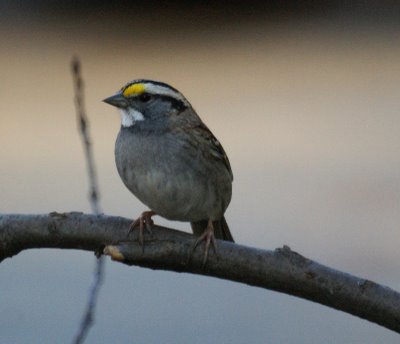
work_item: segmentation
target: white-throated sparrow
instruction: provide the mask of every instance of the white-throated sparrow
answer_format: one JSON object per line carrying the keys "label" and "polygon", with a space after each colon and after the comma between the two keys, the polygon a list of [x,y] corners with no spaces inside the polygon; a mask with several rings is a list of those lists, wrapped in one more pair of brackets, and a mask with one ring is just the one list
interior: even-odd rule
{"label": "white-throated sparrow", "polygon": [[114,95],[103,101],[120,109],[122,125],[115,144],[115,156],[117,169],[121,178],[128,189],[151,210],[143,213],[132,225],[140,225],[139,239],[143,245],[143,230],[145,225],[149,231],[153,223],[151,217],[156,214],[171,220],[186,221],[190,222],[195,235],[199,236],[195,245],[202,241],[206,243],[204,261],[206,261],[210,244],[215,248],[215,238],[230,241],[234,240],[223,215],[231,200],[233,177],[229,161],[220,143],[202,121],[185,97],[174,88],[162,82],[141,79],[130,82]]}

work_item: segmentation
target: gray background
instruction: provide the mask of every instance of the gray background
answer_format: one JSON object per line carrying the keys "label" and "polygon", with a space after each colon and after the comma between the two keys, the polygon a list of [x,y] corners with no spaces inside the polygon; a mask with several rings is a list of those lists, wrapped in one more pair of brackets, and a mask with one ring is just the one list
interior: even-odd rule
{"label": "gray background", "polygon": [[[216,3],[211,8],[194,2],[171,2],[167,8],[154,1],[146,4],[123,2],[114,6],[92,1],[71,8],[67,2],[24,2],[17,4],[0,3],[0,213],[46,213],[52,211],[89,211],[85,164],[76,125],[69,62],[75,52],[81,57],[86,88],[86,101],[101,191],[101,204],[105,213],[133,218],[145,209],[124,187],[114,167],[113,145],[120,125],[118,112],[100,101],[136,77],[166,81],[181,90],[222,143],[229,156],[235,176],[233,199],[226,215],[236,242],[270,250],[287,244],[294,250],[323,264],[400,289],[399,261],[400,183],[400,118],[399,114],[400,68],[399,6],[392,2],[332,2],[329,7],[310,2],[298,7],[290,3],[272,6],[255,3],[246,7],[233,3],[229,8]],[[216,279],[129,267],[107,261],[105,282],[100,295],[94,328],[90,332],[87,343],[372,343],[398,343],[398,336],[388,330],[346,314],[290,296]],[[92,279],[94,260],[93,254],[75,251],[30,250],[0,264],[0,343],[69,343],[77,330]],[[190,226],[154,218],[158,223],[185,230]]]}

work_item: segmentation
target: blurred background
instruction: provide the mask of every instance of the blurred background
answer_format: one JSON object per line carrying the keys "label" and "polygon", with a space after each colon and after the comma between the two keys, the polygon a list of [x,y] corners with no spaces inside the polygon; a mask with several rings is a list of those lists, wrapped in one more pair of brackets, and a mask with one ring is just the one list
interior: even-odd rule
{"label": "blurred background", "polygon": [[[145,209],[124,187],[114,165],[114,142],[121,123],[117,111],[100,101],[137,77],[165,81],[182,91],[222,143],[229,156],[235,177],[233,198],[226,215],[236,242],[268,250],[287,245],[305,256],[332,267],[400,290],[399,253],[400,225],[400,34],[400,3],[396,1],[209,2],[105,1],[25,1],[0,1],[0,213],[39,213],[75,211],[89,212],[85,163],[76,125],[70,62],[73,55],[79,55],[83,65],[87,109],[99,177],[102,209],[107,214],[133,218]],[[124,266],[108,261],[94,325],[86,342],[95,343],[398,343],[398,335],[376,325],[308,301],[270,291],[210,278]],[[95,259],[92,253],[62,250],[31,250],[0,263],[0,343],[70,343],[77,330],[92,280]],[[168,222],[156,217],[157,223],[189,231],[189,224]]]}

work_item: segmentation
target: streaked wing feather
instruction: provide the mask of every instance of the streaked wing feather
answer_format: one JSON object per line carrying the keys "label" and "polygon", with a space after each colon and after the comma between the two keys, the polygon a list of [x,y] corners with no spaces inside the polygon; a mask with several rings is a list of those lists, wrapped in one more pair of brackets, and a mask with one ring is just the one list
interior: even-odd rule
{"label": "streaked wing feather", "polygon": [[200,123],[195,129],[194,127],[196,133],[197,133],[201,136],[200,140],[204,141],[208,141],[210,143],[209,146],[210,147],[209,154],[218,159],[222,160],[230,174],[233,181],[233,175],[230,163],[226,153],[225,152],[221,144],[204,123]]}

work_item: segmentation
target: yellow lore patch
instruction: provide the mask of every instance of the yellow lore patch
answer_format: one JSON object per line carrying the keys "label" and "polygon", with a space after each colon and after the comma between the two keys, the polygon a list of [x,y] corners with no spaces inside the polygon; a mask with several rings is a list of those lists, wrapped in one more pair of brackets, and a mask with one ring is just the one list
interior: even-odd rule
{"label": "yellow lore patch", "polygon": [[127,87],[123,90],[123,94],[125,97],[129,97],[134,96],[141,94],[145,92],[145,85],[140,83],[138,84],[133,84]]}

